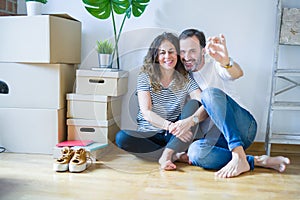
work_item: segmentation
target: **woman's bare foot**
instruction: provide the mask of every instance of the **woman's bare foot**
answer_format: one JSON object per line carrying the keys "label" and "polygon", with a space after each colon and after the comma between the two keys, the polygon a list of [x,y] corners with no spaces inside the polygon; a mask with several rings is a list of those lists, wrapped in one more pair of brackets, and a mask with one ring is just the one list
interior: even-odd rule
{"label": "woman's bare foot", "polygon": [[189,163],[189,158],[186,152],[180,152],[182,153],[177,153],[173,155],[173,161],[176,161],[184,163]]}
{"label": "woman's bare foot", "polygon": [[171,170],[176,170],[176,166],[172,161],[173,156],[174,152],[172,149],[167,148],[163,151],[162,155],[159,160],[160,168],[164,170],[170,171]]}
{"label": "woman's bare foot", "polygon": [[263,156],[255,156],[254,159],[254,164],[257,166],[268,168],[271,168],[276,170],[280,172],[284,172],[286,168],[287,165],[291,163],[290,162],[289,158],[281,156],[271,157],[270,157],[266,155],[261,155]]}
{"label": "woman's bare foot", "polygon": [[160,162],[160,168],[164,170],[169,171],[176,170],[176,165],[174,163],[173,164],[171,160],[168,160],[164,162]]}
{"label": "woman's bare foot", "polygon": [[216,176],[220,178],[228,178],[235,177],[241,174],[250,170],[250,167],[248,161],[247,161],[245,153],[242,147],[240,146],[233,149],[232,154],[232,160],[225,165],[225,166],[215,173]]}

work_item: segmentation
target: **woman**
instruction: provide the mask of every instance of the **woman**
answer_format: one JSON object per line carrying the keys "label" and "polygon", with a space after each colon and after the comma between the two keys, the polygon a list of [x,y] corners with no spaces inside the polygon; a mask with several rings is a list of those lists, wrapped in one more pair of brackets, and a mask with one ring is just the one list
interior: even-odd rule
{"label": "woman", "polygon": [[[197,117],[201,121],[207,116],[199,116],[200,108],[194,113],[189,113],[192,107],[199,106],[200,94],[200,90],[194,80],[190,78],[179,58],[179,41],[177,37],[171,33],[163,33],[155,38],[150,47],[144,60],[144,64],[138,76],[137,83],[137,93],[139,105],[139,111],[137,117],[138,131],[126,130],[121,130],[116,136],[116,144],[121,148],[138,156],[150,159],[154,159],[158,161],[162,169],[169,170],[173,170],[177,168],[173,162],[179,159],[188,163],[187,155],[184,153],[193,139],[193,134],[191,130],[183,133],[175,131],[180,126],[194,126],[193,118]],[[184,106],[189,95],[192,100]]]}

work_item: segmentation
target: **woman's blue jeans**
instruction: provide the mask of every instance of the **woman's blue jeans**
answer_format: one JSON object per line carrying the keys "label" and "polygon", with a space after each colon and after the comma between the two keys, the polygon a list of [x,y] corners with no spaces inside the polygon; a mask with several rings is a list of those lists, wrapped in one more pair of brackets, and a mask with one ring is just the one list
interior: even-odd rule
{"label": "woman's blue jeans", "polygon": [[[216,88],[207,88],[202,93],[201,102],[210,117],[198,125],[197,136],[199,139],[193,142],[188,149],[188,156],[193,165],[199,166],[208,169],[220,169],[228,163],[232,158],[231,150],[241,145],[245,150],[251,145],[255,138],[257,129],[257,124],[253,116],[248,111],[243,108],[230,97],[221,90]],[[252,171],[254,168],[254,157],[247,154],[247,159]]]}

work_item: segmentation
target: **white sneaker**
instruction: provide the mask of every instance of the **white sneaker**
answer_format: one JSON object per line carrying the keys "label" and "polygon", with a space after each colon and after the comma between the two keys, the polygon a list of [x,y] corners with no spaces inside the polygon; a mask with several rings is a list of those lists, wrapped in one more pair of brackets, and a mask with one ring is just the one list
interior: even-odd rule
{"label": "white sneaker", "polygon": [[62,172],[67,171],[69,167],[69,163],[72,158],[74,154],[74,150],[69,148],[70,147],[64,147],[61,152],[62,152],[62,156],[56,160],[54,164],[53,165],[53,170],[58,172]]}
{"label": "white sneaker", "polygon": [[72,172],[81,172],[85,170],[87,166],[87,153],[84,148],[79,148],[81,149],[76,150],[74,155],[69,164],[69,171]]}

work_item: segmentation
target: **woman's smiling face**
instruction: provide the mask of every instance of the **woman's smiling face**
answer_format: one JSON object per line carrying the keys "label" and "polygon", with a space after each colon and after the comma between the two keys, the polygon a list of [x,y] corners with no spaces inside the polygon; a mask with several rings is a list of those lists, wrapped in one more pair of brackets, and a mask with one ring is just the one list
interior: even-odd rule
{"label": "woman's smiling face", "polygon": [[158,56],[158,61],[161,67],[165,69],[174,69],[177,63],[177,58],[178,60],[176,48],[175,47],[170,41],[166,40],[164,40],[159,47]]}

